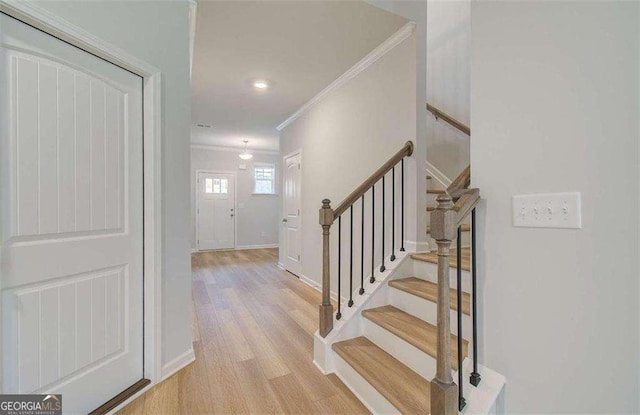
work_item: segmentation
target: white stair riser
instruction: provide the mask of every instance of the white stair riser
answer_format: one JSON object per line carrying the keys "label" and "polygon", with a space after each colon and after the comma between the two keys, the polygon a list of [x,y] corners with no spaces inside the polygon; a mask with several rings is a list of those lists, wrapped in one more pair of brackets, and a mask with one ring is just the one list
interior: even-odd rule
{"label": "white stair riser", "polygon": [[400,414],[400,412],[381,394],[370,384],[352,367],[338,354],[334,352],[334,362],[335,372],[342,381],[367,408],[374,414]]}
{"label": "white stair riser", "polygon": [[[437,304],[433,302],[395,288],[389,286],[389,300],[390,304],[405,312],[425,321],[433,325],[437,325]],[[462,320],[463,338],[469,340],[472,335],[472,321],[470,316],[463,314]],[[450,314],[451,328],[451,332],[456,335],[458,334],[457,323],[457,312],[452,309]]]}
{"label": "white stair riser", "polygon": [[[435,283],[437,283],[437,264],[427,262],[413,259],[413,276],[422,279]],[[462,273],[462,283],[463,291],[471,293],[471,272],[463,270]],[[457,269],[453,268],[450,268],[450,288],[457,288]]]}

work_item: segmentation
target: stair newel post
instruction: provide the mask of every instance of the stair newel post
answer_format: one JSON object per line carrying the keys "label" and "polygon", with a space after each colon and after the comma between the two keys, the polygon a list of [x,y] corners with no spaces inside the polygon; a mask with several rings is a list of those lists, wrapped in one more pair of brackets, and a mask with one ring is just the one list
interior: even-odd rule
{"label": "stair newel post", "polygon": [[431,235],[436,241],[438,248],[438,286],[437,319],[438,336],[437,341],[437,369],[435,377],[431,382],[431,414],[450,415],[458,413],[458,387],[453,381],[452,375],[450,313],[450,297],[449,264],[450,249],[452,242],[456,235],[455,213],[451,197],[445,193],[437,197],[438,206],[431,214]]}
{"label": "stair newel post", "polygon": [[334,220],[334,212],[330,205],[330,199],[323,199],[322,206],[319,211],[319,222],[323,230],[322,282],[322,303],[319,307],[319,332],[322,337],[326,337],[333,327],[333,308],[330,297],[330,228]]}

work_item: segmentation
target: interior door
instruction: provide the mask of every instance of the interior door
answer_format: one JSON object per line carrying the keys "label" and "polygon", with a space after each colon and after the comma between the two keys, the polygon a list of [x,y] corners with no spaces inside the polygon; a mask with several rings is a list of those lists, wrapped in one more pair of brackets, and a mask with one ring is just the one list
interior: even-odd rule
{"label": "interior door", "polygon": [[68,413],[88,413],[143,378],[143,262],[142,79],[119,67],[0,13],[0,245],[2,284],[3,393],[54,393],[63,395],[63,412]]}
{"label": "interior door", "polygon": [[231,249],[235,247],[235,184],[234,175],[221,173],[199,172],[197,180],[198,192],[197,221],[197,240],[198,250]]}
{"label": "interior door", "polygon": [[301,204],[301,157],[299,153],[285,158],[284,163],[285,167],[284,174],[284,208],[285,216],[283,220],[285,228],[285,269],[299,276],[301,273],[301,236],[300,228],[301,222],[300,218]]}

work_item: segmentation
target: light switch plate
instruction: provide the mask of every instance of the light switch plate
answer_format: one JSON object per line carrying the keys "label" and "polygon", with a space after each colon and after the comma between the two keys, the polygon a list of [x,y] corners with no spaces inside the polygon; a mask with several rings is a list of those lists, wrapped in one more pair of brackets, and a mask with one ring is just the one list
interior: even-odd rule
{"label": "light switch plate", "polygon": [[513,226],[518,227],[564,228],[571,228],[578,229],[582,228],[581,207],[581,194],[578,192],[569,192],[567,193],[539,194],[523,195],[513,196],[512,200],[513,214]]}

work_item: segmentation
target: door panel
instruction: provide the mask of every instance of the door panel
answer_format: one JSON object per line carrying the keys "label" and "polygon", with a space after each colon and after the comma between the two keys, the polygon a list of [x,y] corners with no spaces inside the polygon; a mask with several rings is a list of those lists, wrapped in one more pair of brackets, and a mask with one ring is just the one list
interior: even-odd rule
{"label": "door panel", "polygon": [[197,180],[198,195],[197,218],[198,242],[198,250],[225,249],[231,249],[235,247],[235,175],[199,172]]}
{"label": "door panel", "polygon": [[142,270],[142,78],[0,13],[0,126],[0,189],[3,320],[3,393],[63,393],[65,412],[85,413],[99,406],[143,377],[142,322],[143,279]]}
{"label": "door panel", "polygon": [[300,217],[301,203],[300,199],[301,177],[301,158],[299,154],[286,158],[285,161],[284,183],[285,203],[285,255],[285,269],[297,275],[301,274],[301,249],[300,226]]}

